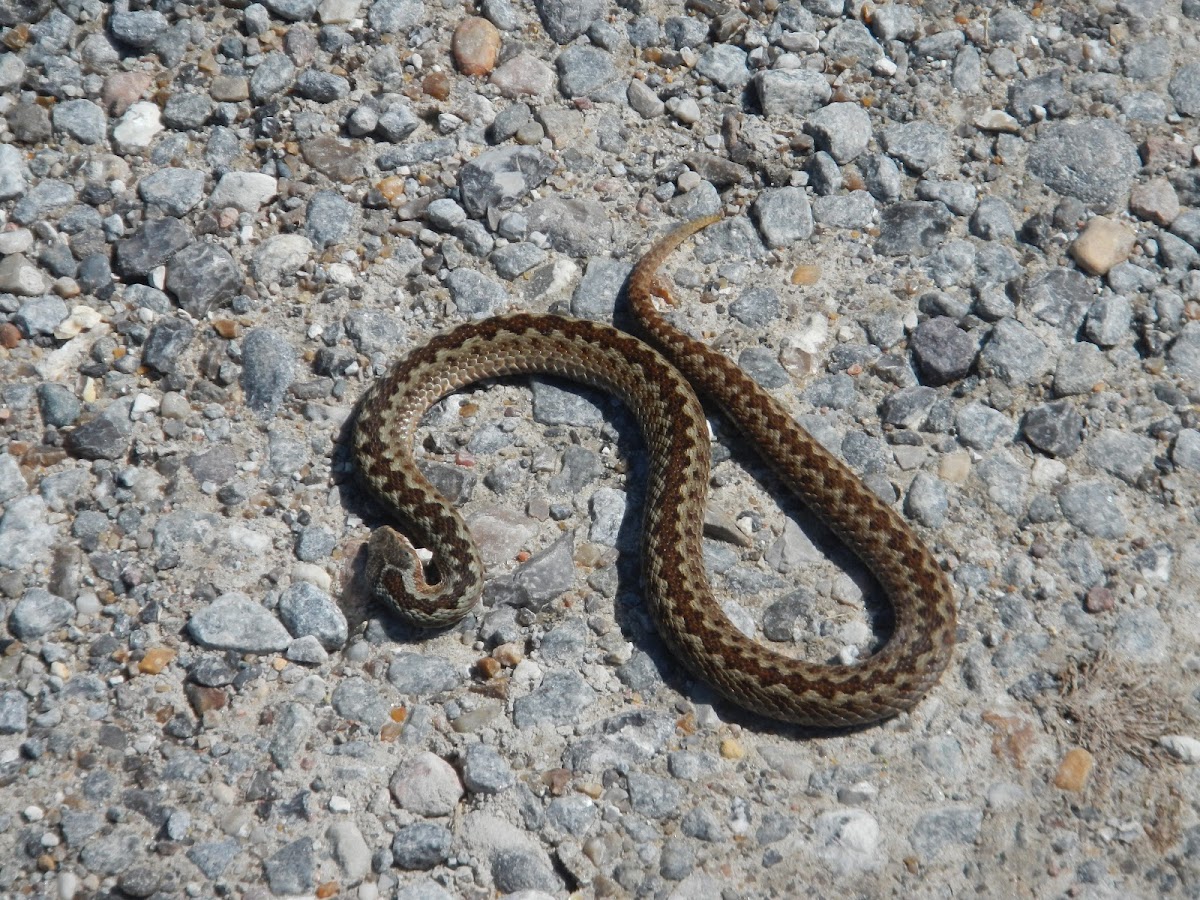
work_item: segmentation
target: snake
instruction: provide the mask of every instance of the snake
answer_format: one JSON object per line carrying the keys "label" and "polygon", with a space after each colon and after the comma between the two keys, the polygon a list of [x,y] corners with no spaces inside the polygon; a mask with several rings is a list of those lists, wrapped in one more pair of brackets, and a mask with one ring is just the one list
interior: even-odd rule
{"label": "snake", "polygon": [[[364,574],[367,592],[405,623],[424,628],[447,628],[465,617],[483,593],[485,573],[481,555],[462,517],[421,472],[413,453],[414,433],[432,404],[478,381],[518,375],[554,376],[613,394],[631,411],[642,432],[647,453],[641,562],[644,597],[663,642],[690,672],[735,704],[766,717],[805,726],[835,729],[869,725],[910,710],[938,680],[951,659],[956,629],[956,602],[946,574],[907,521],[797,423],[785,408],[729,358],[676,328],[655,308],[655,301],[674,302],[658,274],[663,263],[687,238],[725,217],[721,212],[679,225],[654,244],[633,267],[624,290],[642,339],[605,323],[553,314],[516,312],[470,321],[441,332],[397,361],[365,390],[355,415],[351,453],[361,477],[402,533],[386,523],[370,532]],[[795,495],[856,554],[879,582],[892,607],[894,623],[886,642],[873,654],[849,662],[811,663],[773,650],[735,628],[715,597],[703,561],[703,524],[710,468],[710,431],[698,392],[733,423]],[[425,547],[432,556],[432,578],[413,547]]]}

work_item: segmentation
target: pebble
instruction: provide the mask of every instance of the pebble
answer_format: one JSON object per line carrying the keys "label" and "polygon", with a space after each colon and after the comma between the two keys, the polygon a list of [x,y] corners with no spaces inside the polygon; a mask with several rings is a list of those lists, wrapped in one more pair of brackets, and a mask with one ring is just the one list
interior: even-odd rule
{"label": "pebble", "polygon": [[835,102],[823,107],[807,118],[805,125],[806,131],[811,134],[818,149],[829,154],[832,159],[839,164],[851,162],[867,150],[872,133],[869,115],[861,105],[853,103]]}
{"label": "pebble", "polygon": [[1088,535],[1109,539],[1118,539],[1124,536],[1128,527],[1126,518],[1117,503],[1111,488],[1103,482],[1091,481],[1072,485],[1061,492],[1059,502],[1064,514],[1073,525]]}
{"label": "pebble", "polygon": [[415,653],[396,653],[389,666],[387,676],[390,683],[401,693],[416,696],[428,696],[452,691],[462,683],[463,679],[458,669],[448,661]]}
{"label": "pebble", "polygon": [[202,646],[248,653],[267,653],[285,649],[290,641],[288,633],[271,612],[242,592],[229,592],[220,596],[191,617],[188,624],[188,633]]}
{"label": "pebble", "polygon": [[876,871],[882,868],[886,860],[886,854],[878,821],[865,810],[834,810],[820,815],[814,820],[813,837],[816,855],[831,870],[839,875],[861,874]]}
{"label": "pebble", "polygon": [[279,598],[278,615],[283,624],[294,637],[312,636],[318,640],[323,648],[332,652],[344,646],[348,638],[348,626],[345,616],[332,597],[312,584],[305,582],[298,582],[288,587]]}
{"label": "pebble", "polygon": [[751,210],[755,218],[764,241],[770,247],[784,247],[809,237],[813,230],[813,218],[806,193],[801,188],[781,188],[760,193]]}
{"label": "pebble", "polygon": [[1078,122],[1050,124],[1041,132],[1030,150],[1027,165],[1029,172],[1046,183],[1053,190],[1103,210],[1116,209],[1128,194],[1140,165],[1134,142],[1110,120],[1090,119]]}
{"label": "pebble", "polygon": [[295,376],[295,355],[291,347],[270,328],[255,328],[246,333],[241,345],[242,359],[241,383],[247,406],[265,418],[272,416],[283,400],[283,396]]}
{"label": "pebble", "polygon": [[75,614],[75,607],[65,599],[40,588],[33,588],[25,592],[13,608],[8,620],[8,626],[14,636],[23,641],[31,641],[40,638],[66,624]]}
{"label": "pebble", "polygon": [[968,333],[960,329],[954,319],[940,315],[923,323],[914,331],[911,341],[911,348],[923,378],[928,384],[941,385],[955,381],[966,375],[973,365],[979,350],[976,340]]}
{"label": "pebble", "polygon": [[1060,400],[1052,403],[1042,404],[1029,410],[1022,419],[1021,432],[1028,442],[1040,450],[1055,457],[1068,457],[1075,453],[1081,445],[1084,422],[1083,417],[1075,410],[1070,401]]}
{"label": "pebble", "polygon": [[1048,369],[1047,348],[1043,341],[1035,334],[1014,319],[1004,319],[997,323],[982,346],[980,356],[982,367],[998,376],[1006,384],[1013,385],[1037,381]]}
{"label": "pebble", "polygon": [[516,778],[510,766],[495,749],[481,744],[472,744],[467,749],[463,762],[463,782],[467,790],[474,794],[497,794],[510,788],[515,784]]}
{"label": "pebble", "polygon": [[24,297],[34,297],[43,295],[48,291],[50,282],[40,269],[23,255],[19,252],[6,256],[0,263],[0,291]]}
{"label": "pebble", "polygon": [[433,753],[420,752],[402,764],[393,774],[389,787],[393,797],[400,807],[417,815],[428,817],[446,816],[453,812],[464,793],[458,775],[450,764]]}
{"label": "pebble", "polygon": [[1067,751],[1061,760],[1058,768],[1054,777],[1054,785],[1061,790],[1072,792],[1078,792],[1084,789],[1088,781],[1094,765],[1094,758],[1085,748],[1075,747]]}
{"label": "pebble", "polygon": [[518,699],[514,706],[514,721],[519,729],[546,724],[564,724],[573,720],[580,710],[594,703],[594,692],[577,672],[569,670],[556,670],[547,673],[540,686],[529,694]]}
{"label": "pebble", "polygon": [[1200,740],[1186,735],[1166,735],[1158,739],[1158,744],[1166,750],[1172,757],[1186,764],[1193,765],[1200,762]]}
{"label": "pebble", "polygon": [[1135,242],[1135,235],[1124,225],[1099,215],[1090,221],[1084,230],[1071,246],[1071,254],[1082,269],[1090,275],[1104,275],[1115,266],[1128,259]]}
{"label": "pebble", "polygon": [[941,244],[949,230],[951,216],[945,205],[939,202],[919,201],[908,201],[890,204],[882,213],[880,223],[880,235],[876,243],[877,252],[886,256],[927,256]]}

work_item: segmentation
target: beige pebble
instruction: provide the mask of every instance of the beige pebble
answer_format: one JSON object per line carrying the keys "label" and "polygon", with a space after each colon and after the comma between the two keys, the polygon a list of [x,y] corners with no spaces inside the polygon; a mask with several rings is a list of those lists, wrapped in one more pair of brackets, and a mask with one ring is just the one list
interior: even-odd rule
{"label": "beige pebble", "polygon": [[1104,275],[1111,269],[1128,258],[1134,246],[1135,236],[1131,230],[1122,224],[1105,217],[1096,217],[1089,222],[1084,230],[1071,246],[1071,254],[1081,269],[1093,275]]}
{"label": "beige pebble", "polygon": [[970,455],[964,450],[958,450],[945,455],[942,459],[939,466],[939,475],[943,480],[953,484],[964,484],[971,469]]}
{"label": "beige pebble", "polygon": [[239,102],[249,98],[249,79],[239,76],[218,75],[212,79],[209,90],[210,96],[218,102]]}
{"label": "beige pebble", "polygon": [[735,760],[742,759],[745,755],[745,750],[742,744],[737,740],[733,738],[726,738],[721,741],[720,748],[720,754],[722,758]]}
{"label": "beige pebble", "polygon": [[1180,203],[1175,189],[1166,178],[1157,178],[1143,184],[1135,185],[1131,192],[1129,206],[1130,210],[1139,217],[1164,227],[1170,225],[1179,215],[1181,211]]}
{"label": "beige pebble", "polygon": [[171,661],[175,658],[176,654],[174,650],[164,647],[153,647],[146,650],[145,654],[138,664],[138,671],[143,674],[160,674]]}
{"label": "beige pebble", "polygon": [[494,69],[501,44],[499,31],[492,23],[482,17],[468,17],[461,22],[455,30],[452,40],[452,50],[457,68],[462,74],[470,76],[489,74]]}
{"label": "beige pebble", "polygon": [[1088,780],[1094,764],[1094,758],[1090,752],[1085,749],[1077,747],[1068,751],[1064,756],[1054,777],[1054,785],[1065,791],[1078,792],[1084,788]]}

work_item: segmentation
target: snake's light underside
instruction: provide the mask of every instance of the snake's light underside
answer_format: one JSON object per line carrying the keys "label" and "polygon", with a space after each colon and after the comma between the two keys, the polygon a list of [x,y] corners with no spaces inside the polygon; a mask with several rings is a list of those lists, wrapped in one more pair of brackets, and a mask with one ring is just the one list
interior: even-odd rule
{"label": "snake's light underside", "polygon": [[[780,405],[729,359],[670,326],[654,308],[657,272],[666,257],[689,236],[721,218],[712,216],[682,225],[651,248],[629,277],[628,296],[641,331],[656,348],[607,325],[551,315],[511,314],[469,323],[442,333],[395,364],[363,397],[352,438],[356,463],[363,477],[413,540],[430,549],[441,579],[429,585],[410,542],[388,526],[377,528],[370,539],[366,575],[372,593],[406,622],[431,628],[453,624],[474,607],[482,592],[485,574],[480,556],[461,517],[419,471],[412,453],[414,431],[426,410],[446,394],[483,379],[522,374],[545,374],[583,383],[615,394],[634,412],[650,455],[642,554],[645,596],[664,640],[689,669],[735,703],[772,718],[813,726],[837,727],[868,724],[908,710],[934,685],[951,658],[956,626],[955,600],[946,576],[908,524],[792,419]],[[894,632],[879,652],[853,665],[820,665],[789,658],[748,638],[731,624],[714,597],[703,564],[702,531],[710,463],[709,432],[697,390],[727,415],[800,499],[856,552],[880,582],[895,610]]]}

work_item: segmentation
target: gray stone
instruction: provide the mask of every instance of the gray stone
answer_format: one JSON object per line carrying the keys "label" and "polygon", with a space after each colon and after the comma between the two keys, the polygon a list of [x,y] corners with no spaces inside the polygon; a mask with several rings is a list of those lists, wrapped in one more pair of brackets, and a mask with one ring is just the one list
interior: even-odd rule
{"label": "gray stone", "polygon": [[949,230],[952,216],[943,204],[929,201],[906,201],[888,206],[881,216],[880,235],[876,243],[877,252],[889,256],[908,256],[923,257],[933,252],[946,236]]}
{"label": "gray stone", "polygon": [[389,787],[394,798],[401,808],[420,816],[445,816],[453,813],[464,793],[457,774],[451,765],[433,753],[427,751],[418,753],[400,765],[392,776]]}
{"label": "gray stone", "polygon": [[996,197],[985,197],[980,200],[970,222],[970,229],[972,234],[985,240],[994,241],[1007,241],[1015,238],[1016,230],[1010,209],[1006,202]]}
{"label": "gray stone", "polygon": [[113,460],[122,458],[128,452],[134,428],[129,416],[133,398],[126,397],[114,401],[93,419],[75,428],[67,437],[65,444],[67,450],[75,457],[89,460],[106,459]]}
{"label": "gray stone", "polygon": [[754,76],[753,82],[764,114],[770,116],[804,116],[824,106],[830,98],[832,91],[825,77],[819,73],[806,69],[776,69],[761,71]]}
{"label": "gray stone", "polygon": [[1128,526],[1126,518],[1116,502],[1116,496],[1108,485],[1102,482],[1092,481],[1067,486],[1059,495],[1059,503],[1064,515],[1076,528],[1093,537],[1109,539],[1120,539],[1126,534]]}
{"label": "gray stone", "polygon": [[263,868],[271,891],[278,895],[293,895],[308,894],[313,891],[315,880],[316,858],[314,842],[310,837],[303,837],[291,842],[263,860]]}
{"label": "gray stone", "polygon": [[268,418],[274,415],[294,378],[296,365],[295,352],[285,338],[274,330],[266,327],[260,327],[249,330],[241,342],[242,362],[241,384],[246,405],[261,417]]}
{"label": "gray stone", "polygon": [[110,833],[97,837],[82,847],[80,854],[80,861],[87,871],[103,876],[112,876],[121,873],[137,859],[142,850],[143,841],[139,835],[129,828],[118,828]]}
{"label": "gray stone", "polygon": [[781,308],[780,299],[774,290],[764,287],[749,287],[729,307],[730,314],[744,325],[754,328],[760,328],[779,318]]}
{"label": "gray stone", "polygon": [[218,879],[233,860],[241,851],[241,843],[235,837],[228,837],[220,840],[203,842],[198,843],[186,851],[187,858],[208,878],[214,880]]}
{"label": "gray stone", "polygon": [[194,238],[189,229],[178,218],[167,216],[162,218],[149,221],[142,225],[132,237],[118,242],[116,246],[116,268],[121,275],[129,279],[142,279],[157,267],[164,264],[177,252],[193,243]]}
{"label": "gray stone", "polygon": [[41,220],[50,218],[62,212],[76,202],[76,193],[71,185],[58,179],[46,178],[27,191],[13,207],[11,215],[13,221],[20,225],[32,225]]}
{"label": "gray stone", "polygon": [[547,33],[559,44],[567,44],[588,30],[601,14],[604,8],[602,0],[536,0],[535,5]]}
{"label": "gray stone", "polygon": [[563,885],[542,854],[536,850],[513,847],[498,850],[492,855],[491,864],[492,879],[496,889],[506,894],[528,893],[535,895],[538,891],[551,896],[558,896]]}
{"label": "gray stone", "polygon": [[75,606],[65,599],[40,588],[32,588],[24,592],[9,616],[8,627],[13,636],[22,641],[34,641],[59,628],[71,620],[75,613]]}
{"label": "gray stone", "polygon": [[297,752],[301,750],[310,736],[316,724],[314,716],[300,703],[285,703],[276,716],[268,749],[274,763],[281,769],[289,768]]}
{"label": "gray stone", "polygon": [[831,227],[861,230],[870,228],[874,220],[875,202],[871,194],[861,190],[851,192],[845,195],[817,197],[813,204],[813,214],[815,222]]}
{"label": "gray stone", "polygon": [[978,838],[982,825],[983,815],[981,810],[969,807],[948,807],[920,815],[908,836],[912,846],[922,859],[931,861],[938,858],[946,849],[955,845],[973,845]]}
{"label": "gray stone", "polygon": [[977,402],[971,402],[962,408],[955,417],[955,425],[960,442],[967,446],[980,451],[990,450],[997,441],[1010,441],[1015,432],[1015,426],[1008,416],[1001,412]]}
{"label": "gray stone", "polygon": [[337,650],[344,646],[348,638],[348,625],[345,616],[335,600],[325,592],[308,582],[296,582],[287,588],[280,597],[278,608],[279,617],[293,637],[311,635],[317,638],[326,650]]}
{"label": "gray stone", "polygon": [[206,607],[193,614],[188,624],[189,634],[202,646],[212,649],[232,650],[247,653],[263,653],[276,652],[286,648],[291,639],[286,630],[270,611],[241,592],[229,592],[218,597]]}
{"label": "gray stone", "polygon": [[190,345],[195,335],[196,328],[185,320],[174,318],[162,318],[153,326],[143,348],[142,357],[143,361],[160,372],[167,373],[177,371],[182,355]]}
{"label": "gray stone", "polygon": [[1129,334],[1132,317],[1132,307],[1128,298],[1120,295],[1111,295],[1097,299],[1090,308],[1084,323],[1084,334],[1091,341],[1103,347],[1110,347],[1119,343]]}
{"label": "gray stone", "polygon": [[674,781],[646,774],[630,772],[627,777],[630,803],[634,812],[650,819],[662,819],[674,815],[678,810],[684,796],[683,786]]}
{"label": "gray stone", "polygon": [[933,180],[924,177],[917,185],[917,195],[919,199],[942,202],[954,215],[969,215],[977,208],[977,192],[974,186],[965,182]]}
{"label": "gray stone", "polygon": [[54,295],[46,295],[23,301],[12,321],[27,335],[52,335],[55,330],[68,316],[68,310],[64,300]]}
{"label": "gray stone", "polygon": [[514,722],[518,728],[534,727],[545,724],[564,724],[577,721],[580,711],[594,702],[594,692],[578,672],[570,670],[554,670],[547,673],[539,687],[526,696],[516,700],[514,707]]}
{"label": "gray stone", "polygon": [[742,351],[738,359],[738,365],[761,386],[768,389],[778,389],[790,383],[790,379],[786,371],[778,361],[774,352],[766,347],[749,347]]}
{"label": "gray stone", "polygon": [[182,131],[198,129],[205,125],[213,113],[214,105],[212,101],[206,94],[196,93],[174,93],[168,99],[163,109],[163,122],[169,128]]}
{"label": "gray stone", "polygon": [[1091,119],[1080,122],[1058,123],[1045,126],[1040,132],[1027,158],[1028,171],[1058,193],[1075,198],[1100,211],[1110,211],[1124,204],[1140,165],[1135,145],[1131,138],[1113,122],[1105,119]]}
{"label": "gray stone", "polygon": [[397,831],[392,841],[391,847],[392,855],[396,865],[403,869],[412,870],[428,870],[448,859],[453,837],[449,830],[442,825],[418,822],[404,827]]}
{"label": "gray stone", "polygon": [[1200,116],[1200,63],[1192,63],[1179,69],[1169,82],[1169,91],[1177,111],[1184,115],[1195,117]]}
{"label": "gray stone", "polygon": [[333,693],[330,704],[338,714],[349,721],[361,723],[373,731],[377,731],[391,720],[390,712],[392,705],[380,692],[375,685],[362,678],[352,677],[341,681]]}
{"label": "gray stone", "polygon": [[249,80],[250,98],[257,104],[265,103],[287,90],[296,78],[296,67],[285,53],[273,52],[267,54],[255,69]]}
{"label": "gray stone", "polygon": [[1111,429],[1105,429],[1087,442],[1086,457],[1089,464],[1119,478],[1129,484],[1136,485],[1142,473],[1151,467],[1157,446],[1155,441],[1143,435],[1132,434]]}
{"label": "gray stone", "polygon": [[205,180],[204,173],[196,170],[174,167],[161,169],[146,176],[138,184],[139,195],[146,204],[157,208],[167,215],[181,217],[199,204],[203,196]]}
{"label": "gray stone", "polygon": [[508,763],[494,748],[479,743],[468,745],[463,761],[463,783],[470,793],[488,795],[497,794],[512,787],[516,782],[516,777]]}
{"label": "gray stone", "polygon": [[762,191],[753,205],[752,211],[759,229],[767,246],[774,248],[787,246],[809,237],[813,229],[813,218],[807,194],[801,187],[786,187]]}
{"label": "gray stone", "polygon": [[341,100],[349,95],[351,86],[349,81],[342,76],[331,73],[318,71],[313,69],[304,69],[295,80],[294,90],[300,96],[318,103],[327,104]]}
{"label": "gray stone", "polygon": [[578,257],[586,257],[607,250],[612,242],[613,228],[605,207],[598,202],[583,200],[567,200],[557,197],[549,197],[531,204],[526,211],[530,229],[544,233],[555,250]]}
{"label": "gray stone", "polygon": [[843,164],[851,161],[866,151],[872,134],[870,117],[860,103],[839,102],[830,104],[813,113],[805,122],[805,130],[813,136],[816,147],[820,150],[826,152],[838,163]]}
{"label": "gray stone", "polygon": [[981,369],[996,376],[1009,385],[1034,383],[1048,371],[1047,347],[1035,334],[1013,319],[1004,319],[997,323],[986,340],[980,353]]}
{"label": "gray stone", "polygon": [[971,335],[959,328],[955,320],[941,315],[921,323],[912,336],[911,347],[923,378],[928,384],[939,385],[946,384],[961,378],[969,372],[979,351],[977,340]]}
{"label": "gray stone", "polygon": [[447,660],[431,655],[406,652],[400,652],[394,656],[387,672],[388,681],[401,693],[421,697],[434,695],[451,691],[458,687],[464,680],[457,668]]}
{"label": "gray stone", "polygon": [[751,74],[747,65],[747,54],[745,50],[731,44],[719,43],[702,54],[696,65],[696,71],[725,90],[732,91],[742,88],[749,80]]}
{"label": "gray stone", "polygon": [[308,261],[314,249],[312,242],[307,236],[296,234],[277,234],[267,239],[258,247],[253,256],[251,270],[255,280],[266,286],[288,283],[295,279]]}
{"label": "gray stone", "polygon": [[1062,118],[1069,113],[1073,105],[1073,100],[1066,90],[1064,84],[1064,71],[1058,68],[1035,77],[1019,81],[1012,85],[1009,90],[1009,109],[1021,124],[1030,124],[1043,113],[1053,118]]}
{"label": "gray stone", "polygon": [[57,104],[52,111],[52,119],[55,130],[61,132],[85,145],[98,144],[105,140],[107,132],[107,117],[101,107],[89,100],[77,99]]}
{"label": "gray stone", "polygon": [[1176,437],[1171,454],[1171,459],[1177,467],[1193,471],[1200,471],[1200,429],[1182,429]]}
{"label": "gray stone", "polygon": [[492,252],[490,259],[498,274],[508,280],[513,280],[543,263],[547,256],[547,252],[532,242],[522,241],[499,248]]}
{"label": "gray stone", "polygon": [[904,507],[907,515],[929,528],[938,528],[944,520],[948,507],[948,498],[946,486],[941,480],[925,472],[918,472],[910,485],[906,495]]}
{"label": "gray stone", "polygon": [[0,693],[0,735],[20,734],[26,730],[29,711],[28,699],[20,691],[9,690]]}
{"label": "gray stone", "polygon": [[900,174],[900,168],[891,157],[881,154],[871,154],[858,157],[858,170],[863,176],[863,181],[871,195],[881,203],[894,203],[904,191],[904,179]]}
{"label": "gray stone", "polygon": [[1061,400],[1037,406],[1028,411],[1022,419],[1021,428],[1024,437],[1033,446],[1052,456],[1059,457],[1069,457],[1077,451],[1082,441],[1083,418],[1067,400]]}
{"label": "gray stone", "polygon": [[821,50],[830,59],[836,61],[840,64],[855,63],[861,67],[867,68],[884,56],[883,48],[878,44],[864,25],[856,20],[851,19],[841,21],[832,27],[821,42]]}
{"label": "gray stone", "polygon": [[564,96],[571,99],[586,98],[596,101],[617,101],[623,96],[619,83],[619,75],[611,54],[594,46],[576,44],[567,48],[557,57],[556,66],[559,77],[559,87]]}
{"label": "gray stone", "polygon": [[357,210],[339,192],[328,190],[316,192],[309,201],[306,210],[305,233],[317,249],[323,249],[342,242],[350,233],[358,229]]}
{"label": "gray stone", "polygon": [[921,174],[934,167],[945,157],[949,149],[949,138],[944,129],[927,122],[917,121],[904,124],[890,126],[884,129],[882,135],[884,146],[890,155],[903,163],[907,169],[916,174]]}

